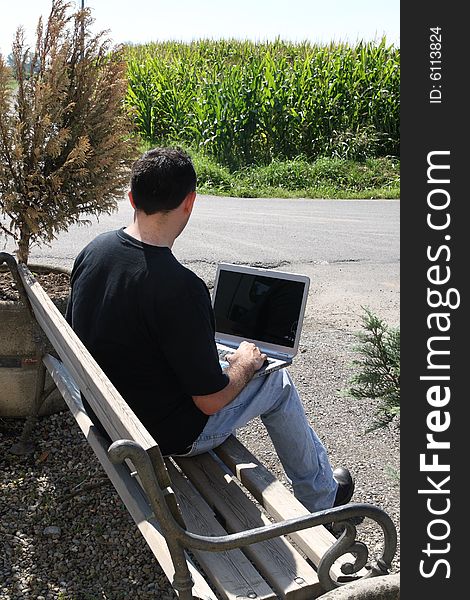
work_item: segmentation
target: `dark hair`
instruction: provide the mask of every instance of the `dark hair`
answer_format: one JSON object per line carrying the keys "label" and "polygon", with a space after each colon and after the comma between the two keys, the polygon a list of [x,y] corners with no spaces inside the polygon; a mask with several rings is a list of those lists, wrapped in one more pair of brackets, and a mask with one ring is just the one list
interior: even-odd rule
{"label": "dark hair", "polygon": [[131,175],[131,192],[136,207],[149,215],[159,212],[166,212],[177,208],[188,194],[196,190],[196,173],[190,157],[186,152],[179,148],[162,147],[147,151],[133,164]]}

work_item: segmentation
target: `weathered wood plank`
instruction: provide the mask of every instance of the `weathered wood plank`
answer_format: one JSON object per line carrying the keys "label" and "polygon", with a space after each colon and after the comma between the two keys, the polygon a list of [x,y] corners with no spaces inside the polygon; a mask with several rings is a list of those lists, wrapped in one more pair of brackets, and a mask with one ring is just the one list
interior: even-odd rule
{"label": "weathered wood plank", "polygon": [[[115,465],[109,460],[107,452],[108,442],[99,434],[85,411],[81,400],[80,391],[60,361],[47,354],[43,360],[47,368],[80,428],[127,509],[140,531],[151,551],[157,560],[170,582],[172,582],[174,574],[174,569],[171,557],[164,537],[157,522],[153,516],[153,512],[140,485],[131,475],[127,467],[123,465]],[[216,595],[188,557],[187,558],[188,566],[194,582],[193,591],[194,596],[203,600],[218,600]]]}
{"label": "weathered wood plank", "polygon": [[[212,454],[206,453],[192,458],[174,458],[175,461],[210,506],[222,518],[226,531],[236,532],[272,523],[262,512],[245,494],[232,477],[221,466]],[[247,546],[242,549],[281,598],[292,600],[304,600],[316,598],[324,591],[320,586],[316,572],[294,548],[284,536],[260,543]]]}
{"label": "weathered wood plank", "polygon": [[[270,588],[240,549],[220,552],[193,551],[196,558],[221,595],[228,600],[237,600],[253,598],[260,600],[276,599],[276,595]],[[175,466],[168,462],[167,465],[184,519],[189,530],[202,535],[217,536],[222,536],[228,533],[217,520],[212,510],[182,474],[177,470]]]}
{"label": "weathered wood plank", "polygon": [[[308,514],[310,513],[278,479],[234,437],[232,436],[214,451],[241,482],[276,521],[280,521]],[[336,540],[334,536],[323,526],[319,526],[300,531],[288,535],[317,567],[322,557]],[[343,563],[355,561],[351,554],[344,554],[331,569],[336,578],[343,575],[340,568]]]}

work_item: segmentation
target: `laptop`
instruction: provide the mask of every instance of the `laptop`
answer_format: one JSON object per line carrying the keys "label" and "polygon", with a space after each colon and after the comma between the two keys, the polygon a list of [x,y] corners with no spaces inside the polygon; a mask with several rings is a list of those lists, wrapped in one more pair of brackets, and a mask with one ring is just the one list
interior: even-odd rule
{"label": "laptop", "polygon": [[254,343],[268,357],[264,364],[253,376],[258,377],[290,365],[298,351],[310,280],[307,276],[270,269],[224,263],[219,263],[217,270],[212,298],[216,327],[215,337],[222,368],[226,368],[228,364],[224,357],[238,348],[239,344],[245,340]]}

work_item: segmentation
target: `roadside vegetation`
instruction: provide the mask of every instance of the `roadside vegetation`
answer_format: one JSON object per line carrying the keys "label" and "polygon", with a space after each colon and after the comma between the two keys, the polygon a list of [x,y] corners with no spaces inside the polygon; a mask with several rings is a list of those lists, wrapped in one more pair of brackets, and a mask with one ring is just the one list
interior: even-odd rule
{"label": "roadside vegetation", "polygon": [[[198,176],[198,191],[203,194],[240,197],[254,197],[346,199],[397,199],[400,195],[400,164],[398,159],[391,157],[369,158],[359,162],[351,159],[322,157],[314,161],[309,161],[302,157],[287,161],[275,160],[265,166],[255,165],[238,170],[232,171],[227,167],[217,163],[215,159],[185,145],[173,142],[177,145],[183,146],[192,156]],[[141,143],[141,152],[151,148],[153,144]]]}
{"label": "roadside vegetation", "polygon": [[388,199],[399,198],[400,192],[399,163],[397,159],[387,157],[366,159],[362,161],[324,157],[312,162],[301,157],[286,161],[274,160],[267,166],[253,166],[232,172],[227,168],[216,163],[214,159],[187,148],[193,158],[198,178],[199,193],[240,197],[257,197],[347,199]]}
{"label": "roadside vegetation", "polygon": [[343,394],[357,399],[366,398],[377,400],[376,418],[369,431],[385,426],[400,414],[400,329],[390,327],[379,317],[365,307],[362,319],[364,328],[356,334],[358,344],[354,349],[358,354],[359,358],[353,361],[356,372],[350,380],[348,389]]}
{"label": "roadside vegetation", "polygon": [[220,41],[201,40],[193,43],[166,42],[128,47],[126,52],[129,84],[126,102],[143,148],[161,144],[178,144],[190,152],[197,166],[200,192],[244,196],[259,196],[345,198],[399,198],[399,50],[386,44],[384,39],[378,43],[360,43],[355,46],[344,45],[316,46],[308,43]]}

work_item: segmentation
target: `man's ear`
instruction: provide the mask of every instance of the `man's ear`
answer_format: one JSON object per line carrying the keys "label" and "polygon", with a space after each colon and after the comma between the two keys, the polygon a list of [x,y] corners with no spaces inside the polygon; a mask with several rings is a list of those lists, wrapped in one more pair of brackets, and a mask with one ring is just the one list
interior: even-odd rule
{"label": "man's ear", "polygon": [[188,193],[183,202],[183,208],[185,213],[191,214],[196,196],[196,191]]}
{"label": "man's ear", "polygon": [[128,193],[128,197],[131,205],[135,210],[135,203],[133,198],[132,193],[130,190]]}

